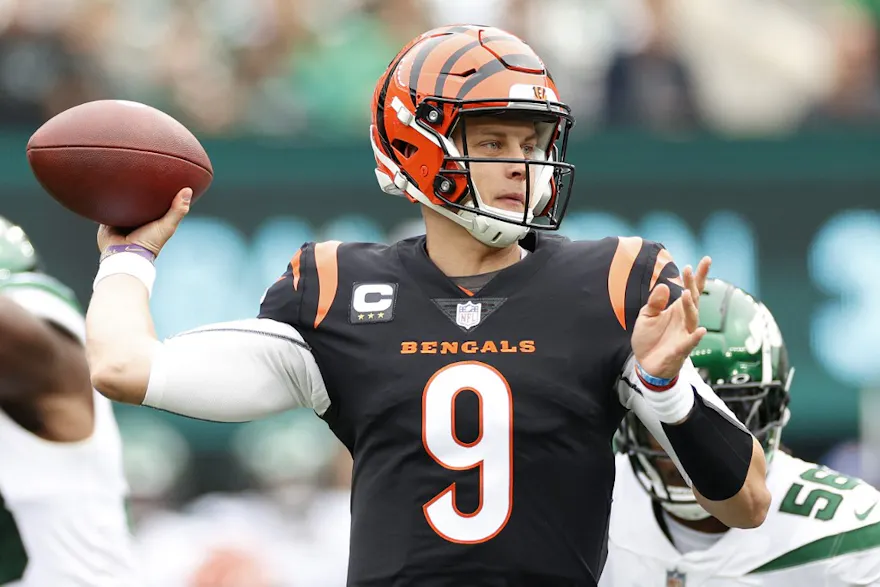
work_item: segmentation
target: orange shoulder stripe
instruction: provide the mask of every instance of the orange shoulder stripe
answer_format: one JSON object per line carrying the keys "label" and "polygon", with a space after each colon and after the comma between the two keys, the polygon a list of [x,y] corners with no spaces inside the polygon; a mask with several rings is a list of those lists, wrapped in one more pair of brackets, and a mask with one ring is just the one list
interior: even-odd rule
{"label": "orange shoulder stripe", "polygon": [[300,266],[302,249],[299,249],[293,256],[290,262],[292,273],[293,285],[293,289],[297,290],[299,279],[300,281]]}
{"label": "orange shoulder stripe", "polygon": [[[649,290],[653,290],[654,287],[661,274],[667,265],[673,262],[673,259],[670,253],[665,249],[661,249],[658,254],[649,286]],[[683,287],[683,282],[680,276],[669,279],[669,282]]]}
{"label": "orange shoulder stripe", "polygon": [[663,270],[667,265],[673,261],[671,254],[665,249],[661,249],[657,256],[651,280],[649,286],[649,290],[653,290],[653,289]]}
{"label": "orange shoulder stripe", "polygon": [[337,254],[340,241],[330,241],[316,244],[314,248],[318,280],[319,297],[314,327],[317,328],[327,315],[336,296],[338,284],[338,259]]}
{"label": "orange shoulder stripe", "polygon": [[626,330],[625,300],[628,281],[636,259],[642,247],[643,241],[640,237],[619,237],[617,248],[611,262],[608,278],[608,292],[613,310],[621,327]]}

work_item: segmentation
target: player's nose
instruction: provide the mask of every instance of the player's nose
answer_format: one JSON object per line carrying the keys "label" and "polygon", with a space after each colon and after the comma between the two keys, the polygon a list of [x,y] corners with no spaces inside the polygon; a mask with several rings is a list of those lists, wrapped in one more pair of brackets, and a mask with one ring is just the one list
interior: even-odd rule
{"label": "player's nose", "polygon": [[508,163],[504,163],[505,167],[505,174],[508,179],[525,180],[527,172],[527,165],[523,162],[510,162]]}

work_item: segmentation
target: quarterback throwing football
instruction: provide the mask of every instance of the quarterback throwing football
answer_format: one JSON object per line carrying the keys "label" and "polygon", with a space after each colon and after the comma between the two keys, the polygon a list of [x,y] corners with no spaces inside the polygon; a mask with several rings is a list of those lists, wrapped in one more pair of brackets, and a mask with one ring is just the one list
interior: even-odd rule
{"label": "quarterback throwing football", "polygon": [[564,159],[573,118],[540,58],[519,38],[495,28],[464,25],[438,28],[415,38],[393,59],[374,90],[370,135],[378,180],[383,192],[421,205],[427,234],[392,244],[291,243],[292,257],[284,273],[266,294],[256,319],[206,326],[159,342],[154,333],[147,300],[156,273],[152,262],[189,209],[190,189],[181,190],[167,216],[126,235],[104,226],[97,237],[103,256],[88,314],[88,348],[95,386],[109,397],[205,419],[239,422],[298,407],[315,410],[349,449],[354,458],[349,586],[595,586],[605,563],[614,466],[611,438],[625,413],[634,412],[670,454],[706,509],[733,527],[755,527],[763,521],[769,504],[762,447],[697,374],[687,356],[706,331],[698,326],[697,302],[710,262],[680,272],[663,246],[634,237],[575,242],[548,233],[560,225],[571,193],[574,167]]}

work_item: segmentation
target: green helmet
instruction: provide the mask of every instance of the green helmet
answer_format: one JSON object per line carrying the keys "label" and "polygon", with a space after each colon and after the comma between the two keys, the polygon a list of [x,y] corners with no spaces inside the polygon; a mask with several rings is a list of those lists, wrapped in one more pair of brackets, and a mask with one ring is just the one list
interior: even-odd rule
{"label": "green helmet", "polygon": [[0,216],[0,279],[7,277],[13,273],[36,271],[39,265],[39,260],[34,248],[23,229]]}
{"label": "green helmet", "polygon": [[[775,320],[765,305],[743,290],[721,280],[709,279],[702,293],[699,310],[701,323],[708,331],[691,354],[691,360],[703,378],[728,407],[762,444],[769,463],[778,446],[782,429],[788,420],[789,389],[795,370],[790,367],[786,348]],[[629,413],[621,424],[616,440],[620,451],[628,454],[638,478],[647,491],[671,513],[686,519],[697,519],[709,516],[697,504],[690,489],[668,485],[658,471],[654,461],[666,455],[651,446],[646,429],[634,414]]]}
{"label": "green helmet", "polygon": [[790,366],[786,347],[776,321],[765,305],[743,290],[721,280],[715,279],[708,281],[701,297],[700,306],[701,324],[707,328],[707,333],[691,355],[692,361],[703,378],[734,413],[749,429],[763,445],[769,459],[778,446],[782,429],[787,422],[787,408],[794,369]]}

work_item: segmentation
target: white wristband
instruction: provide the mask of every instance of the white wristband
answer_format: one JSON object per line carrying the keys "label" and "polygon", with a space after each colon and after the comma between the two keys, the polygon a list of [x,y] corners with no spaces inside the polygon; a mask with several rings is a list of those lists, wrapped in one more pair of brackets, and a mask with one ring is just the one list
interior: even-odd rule
{"label": "white wristband", "polygon": [[680,377],[672,388],[662,391],[655,391],[647,388],[638,377],[634,377],[635,383],[647,403],[652,409],[661,423],[674,424],[686,418],[690,413],[695,403],[694,391],[689,383]]}
{"label": "white wristband", "polygon": [[120,274],[126,274],[134,277],[144,284],[148,293],[148,297],[151,296],[153,286],[156,276],[156,270],[154,265],[147,259],[135,253],[129,252],[121,252],[110,255],[100,263],[98,271],[93,283],[93,292],[100,280],[111,275]]}

